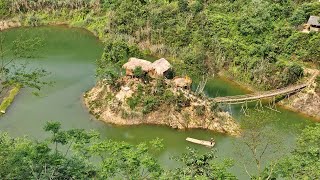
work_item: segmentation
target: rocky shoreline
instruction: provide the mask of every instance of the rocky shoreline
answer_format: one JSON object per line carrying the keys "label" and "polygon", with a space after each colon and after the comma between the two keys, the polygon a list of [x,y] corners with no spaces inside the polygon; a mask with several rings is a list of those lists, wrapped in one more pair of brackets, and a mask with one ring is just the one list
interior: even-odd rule
{"label": "rocky shoreline", "polygon": [[90,113],[98,119],[108,123],[119,125],[135,125],[142,124],[165,125],[177,129],[205,129],[235,136],[240,135],[240,127],[232,118],[229,113],[220,111],[213,114],[207,109],[201,116],[196,114],[195,108],[198,104],[193,100],[191,100],[191,105],[179,111],[174,110],[172,106],[165,105],[158,108],[158,109],[147,114],[143,114],[137,111],[131,111],[125,101],[127,97],[122,101],[115,98],[109,99],[107,102],[108,97],[115,97],[123,91],[112,93],[108,85],[100,81],[95,87],[85,93],[83,100],[86,107],[88,108]]}
{"label": "rocky shoreline", "polygon": [[316,83],[312,83],[309,87],[291,96],[287,99],[280,101],[279,104],[285,108],[302,114],[313,118],[317,121],[320,121],[320,93],[315,90],[317,88],[317,84]]}
{"label": "rocky shoreline", "polygon": [[12,28],[20,27],[22,26],[20,22],[15,20],[3,20],[1,21],[0,22],[0,31],[1,31]]}

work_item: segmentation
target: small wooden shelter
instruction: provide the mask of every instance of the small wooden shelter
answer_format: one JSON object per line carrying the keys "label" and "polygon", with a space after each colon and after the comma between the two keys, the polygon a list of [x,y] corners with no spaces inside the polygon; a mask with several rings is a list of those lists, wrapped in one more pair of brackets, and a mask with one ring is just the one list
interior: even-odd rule
{"label": "small wooden shelter", "polygon": [[129,59],[127,63],[126,63],[122,66],[126,71],[126,75],[131,76],[132,76],[135,69],[139,67],[141,67],[142,70],[146,73],[148,73],[150,71],[151,65],[152,63],[148,61],[145,60],[132,57],[132,58]]}
{"label": "small wooden shelter", "polygon": [[320,17],[318,16],[310,16],[308,22],[307,21],[308,29],[311,31],[315,31],[320,32],[320,24],[319,20],[320,22]]}
{"label": "small wooden shelter", "polygon": [[157,60],[151,64],[150,68],[149,75],[154,78],[159,77],[167,77],[171,71],[172,67],[171,65],[166,59],[162,58],[158,60]]}
{"label": "small wooden shelter", "polygon": [[192,79],[186,76],[187,77],[175,77],[173,80],[174,83],[176,87],[180,87],[185,89],[189,89],[192,83]]}

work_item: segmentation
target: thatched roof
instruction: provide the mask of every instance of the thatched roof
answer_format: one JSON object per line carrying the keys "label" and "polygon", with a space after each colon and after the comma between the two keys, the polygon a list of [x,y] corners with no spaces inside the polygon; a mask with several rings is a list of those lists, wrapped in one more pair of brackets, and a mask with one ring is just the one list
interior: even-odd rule
{"label": "thatched roof", "polygon": [[166,59],[162,58],[158,60],[156,60],[156,61],[152,63],[151,68],[151,69],[156,71],[154,72],[158,75],[162,75],[172,67],[171,65]]}
{"label": "thatched roof", "polygon": [[311,26],[316,26],[320,27],[320,22],[319,24],[320,17],[316,16],[310,16],[309,21],[308,19],[308,24],[313,25]]}
{"label": "thatched roof", "polygon": [[143,71],[148,72],[150,69],[152,63],[148,61],[141,59],[135,58],[131,57],[133,58],[130,58],[128,62],[123,65],[123,68],[130,70],[133,70],[138,67],[141,67]]}

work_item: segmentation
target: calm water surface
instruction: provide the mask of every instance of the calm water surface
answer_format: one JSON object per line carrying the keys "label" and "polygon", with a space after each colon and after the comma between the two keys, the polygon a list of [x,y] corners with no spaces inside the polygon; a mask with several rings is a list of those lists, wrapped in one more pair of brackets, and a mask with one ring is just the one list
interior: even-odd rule
{"label": "calm water surface", "polygon": [[[43,139],[48,135],[43,131],[43,127],[46,121],[58,121],[62,123],[63,128],[83,128],[89,130],[93,129],[101,133],[102,137],[133,143],[137,143],[151,140],[158,137],[164,140],[165,149],[159,155],[159,161],[167,167],[173,167],[177,164],[168,158],[185,152],[187,146],[195,148],[205,152],[209,149],[185,142],[185,137],[191,137],[203,139],[209,139],[213,136],[216,141],[217,155],[221,158],[227,157],[234,158],[238,155],[234,149],[233,143],[237,139],[205,130],[196,130],[180,131],[161,126],[150,126],[146,125],[136,126],[116,126],[108,124],[95,120],[88,114],[86,109],[81,105],[81,97],[83,92],[89,90],[95,83],[95,60],[101,57],[103,46],[93,35],[86,31],[81,29],[72,29],[64,27],[40,27],[38,28],[25,28],[13,29],[2,33],[6,35],[6,43],[7,45],[21,35],[25,38],[30,38],[39,37],[44,40],[44,45],[39,50],[39,57],[28,60],[32,66],[43,68],[52,73],[47,79],[55,82],[53,86],[43,88],[39,97],[35,96],[28,90],[24,90],[19,94],[14,102],[5,115],[0,118],[0,130],[8,132],[11,136],[28,136],[35,139]],[[276,123],[278,130],[282,132],[285,142],[289,147],[292,146],[294,138],[300,129],[307,124],[311,123],[309,119],[296,113],[280,109],[281,113],[276,113],[275,117],[281,120]],[[218,96],[244,94],[246,91],[229,82],[219,78],[216,78],[209,81],[205,90],[206,94],[213,97]],[[243,168],[237,165],[231,170],[242,179],[248,179],[243,172]],[[229,109],[237,120],[241,115],[239,106],[234,106]]]}

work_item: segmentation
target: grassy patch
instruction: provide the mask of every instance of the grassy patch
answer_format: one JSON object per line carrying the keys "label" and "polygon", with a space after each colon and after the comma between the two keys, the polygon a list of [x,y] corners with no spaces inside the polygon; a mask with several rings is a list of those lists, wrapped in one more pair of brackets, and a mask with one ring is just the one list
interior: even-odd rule
{"label": "grassy patch", "polygon": [[1,112],[5,112],[8,107],[10,106],[13,101],[15,97],[18,93],[20,91],[20,87],[21,86],[17,85],[13,87],[10,91],[8,96],[4,98],[0,106],[0,110]]}

